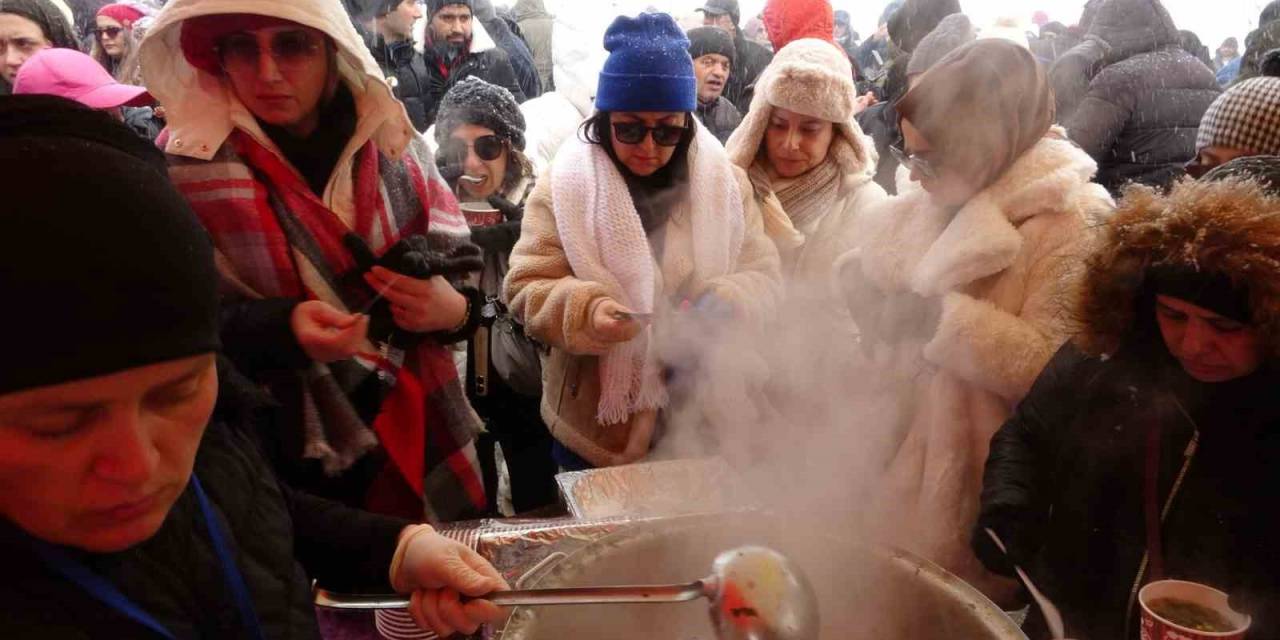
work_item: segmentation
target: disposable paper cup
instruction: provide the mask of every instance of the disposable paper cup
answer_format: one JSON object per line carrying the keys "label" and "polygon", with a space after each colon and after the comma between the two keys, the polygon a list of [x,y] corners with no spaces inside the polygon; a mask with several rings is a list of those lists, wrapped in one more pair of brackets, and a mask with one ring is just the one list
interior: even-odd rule
{"label": "disposable paper cup", "polygon": [[[1231,610],[1226,593],[1196,583],[1173,580],[1164,580],[1150,583],[1140,591],[1138,599],[1142,610],[1140,640],[1242,640],[1251,625],[1251,617]],[[1198,631],[1177,625],[1156,615],[1147,604],[1162,599],[1174,599],[1189,602],[1216,611],[1236,627],[1230,632],[1210,632]]]}
{"label": "disposable paper cup", "polygon": [[467,221],[470,226],[488,226],[497,224],[503,221],[502,214],[487,202],[462,202],[460,207]]}

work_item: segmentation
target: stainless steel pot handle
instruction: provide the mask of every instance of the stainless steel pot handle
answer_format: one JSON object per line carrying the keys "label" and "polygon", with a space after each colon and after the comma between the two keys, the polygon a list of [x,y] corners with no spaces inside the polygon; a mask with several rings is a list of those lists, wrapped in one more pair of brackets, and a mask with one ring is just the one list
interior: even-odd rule
{"label": "stainless steel pot handle", "polygon": [[[482,598],[501,606],[528,606],[633,603],[664,603],[693,601],[714,592],[713,585],[702,581],[682,585],[622,586],[510,591],[495,592]],[[409,605],[409,599],[402,595],[377,595],[343,594],[316,589],[315,604],[320,607],[339,609],[406,609]]]}

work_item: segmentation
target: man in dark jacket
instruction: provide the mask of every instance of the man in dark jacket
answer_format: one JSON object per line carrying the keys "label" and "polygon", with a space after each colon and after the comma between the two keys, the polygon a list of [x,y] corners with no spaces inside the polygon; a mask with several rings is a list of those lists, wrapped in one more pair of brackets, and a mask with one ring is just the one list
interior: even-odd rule
{"label": "man in dark jacket", "polygon": [[539,75],[543,91],[548,92],[554,90],[552,46],[554,20],[545,8],[543,0],[518,0],[512,10],[512,18],[517,22],[520,32],[532,55],[535,67]]}
{"label": "man in dark jacket", "polygon": [[527,99],[518,82],[508,55],[496,43],[484,28],[474,22],[472,0],[429,0],[424,55],[429,76],[427,108],[427,123],[434,123],[439,104],[449,89],[463,78],[474,76],[509,90],[520,104]]}
{"label": "man in dark jacket", "polygon": [[375,59],[393,87],[397,98],[403,103],[414,126],[419,132],[425,132],[431,123],[428,119],[430,75],[427,71],[424,56],[416,49],[412,34],[413,24],[423,16],[417,0],[383,0],[377,11],[375,23],[377,34],[371,50]]}
{"label": "man in dark jacket", "polygon": [[517,81],[527,100],[538,97],[543,91],[541,80],[531,51],[524,39],[512,29],[507,20],[499,16],[494,8],[492,0],[473,0],[475,20],[479,21],[497,45],[507,54]]}
{"label": "man in dark jacket", "polygon": [[[1166,578],[1195,581],[1229,593],[1233,608],[1255,616],[1249,638],[1280,639],[1280,552],[1274,542],[1280,530],[1272,493],[1280,478],[1280,404],[1274,390],[1280,382],[1280,336],[1273,321],[1280,305],[1273,283],[1280,277],[1278,157],[1237,159],[1197,182],[1180,183],[1167,198],[1148,188],[1125,199],[1098,251],[1089,258],[1082,296],[1075,313],[1083,331],[1046,368],[1010,420],[993,437],[986,467],[980,516],[973,538],[975,551],[989,569],[1012,577],[1015,562],[1062,612],[1068,637],[1089,640],[1138,637],[1136,591],[1145,583]],[[1049,637],[1037,611],[1028,624],[1028,635],[1036,640]],[[1000,553],[985,530],[989,528],[1001,538],[1009,554]],[[1241,173],[1255,181],[1214,182]]]}
{"label": "man in dark jacket", "polygon": [[1158,0],[1104,0],[1098,4],[1087,33],[1106,45],[1099,61],[1101,66],[1073,114],[1058,117],[1073,139],[1099,163],[1097,181],[1115,194],[1127,182],[1166,186],[1182,173],[1182,166],[1195,156],[1194,141],[1201,117],[1220,91],[1212,70],[1181,48],[1179,32],[1168,12]]}
{"label": "man in dark jacket", "polygon": [[[211,243],[188,205],[168,180],[163,155],[105,114],[49,96],[14,96],[0,103],[0,174],[31,188],[7,194],[6,234],[0,234],[0,296],[35,306],[42,314],[7,314],[0,327],[9,338],[4,354],[23,365],[0,370],[0,558],[8,578],[0,588],[0,625],[6,638],[318,638],[310,581],[348,592],[413,593],[413,617],[443,637],[457,630],[468,632],[501,614],[491,606],[457,605],[457,589],[474,596],[505,587],[497,572],[472,550],[408,521],[357,511],[281,486],[259,450],[254,433],[272,428],[259,391],[219,358],[218,279]],[[56,263],[29,270],[39,245],[47,242],[64,252]],[[21,338],[45,331],[59,334],[57,347]],[[92,192],[64,188],[87,177],[96,185]]]}
{"label": "man in dark jacket", "polygon": [[698,84],[698,107],[695,113],[699,120],[721,143],[725,142],[742,121],[742,115],[734,105],[722,95],[731,75],[735,52],[732,37],[721,29],[714,27],[701,27],[688,31],[690,43],[689,53],[694,63],[694,69]]}
{"label": "man in dark jacket", "polygon": [[738,0],[708,0],[705,6],[697,10],[704,14],[704,26],[712,26],[719,27],[732,36],[736,53],[728,82],[725,87],[723,94],[742,114],[750,109],[750,88],[772,59],[773,54],[763,46],[747,39],[740,28],[740,12]]}

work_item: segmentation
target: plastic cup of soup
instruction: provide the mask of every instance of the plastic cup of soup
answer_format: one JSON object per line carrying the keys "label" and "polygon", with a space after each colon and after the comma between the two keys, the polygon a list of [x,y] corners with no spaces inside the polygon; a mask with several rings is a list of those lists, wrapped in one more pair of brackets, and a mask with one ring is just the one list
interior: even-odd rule
{"label": "plastic cup of soup", "polygon": [[1250,616],[1232,610],[1225,593],[1201,584],[1175,580],[1163,580],[1146,585],[1139,593],[1139,602],[1141,609],[1140,640],[1242,640],[1251,625]]}
{"label": "plastic cup of soup", "polygon": [[500,223],[504,220],[500,211],[487,202],[461,202],[460,208],[470,226],[488,226]]}

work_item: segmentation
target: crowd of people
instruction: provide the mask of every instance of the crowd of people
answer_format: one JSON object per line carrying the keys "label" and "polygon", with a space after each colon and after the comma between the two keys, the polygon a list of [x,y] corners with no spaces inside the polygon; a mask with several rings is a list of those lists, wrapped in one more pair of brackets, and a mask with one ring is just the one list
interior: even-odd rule
{"label": "crowd of people", "polygon": [[[1038,34],[1008,20],[976,25],[957,0],[895,0],[866,41],[828,0],[772,0],[745,22],[736,0],[708,0],[690,29],[663,12],[611,16],[606,29],[552,14],[540,0],[496,8],[489,0],[78,0],[0,1],[0,166],[6,205],[0,244],[0,292],[15,305],[3,322],[13,342],[0,378],[0,545],[11,576],[0,589],[5,637],[318,637],[311,584],[338,591],[410,594],[413,622],[441,636],[472,633],[504,612],[480,597],[508,586],[488,560],[435,528],[470,518],[558,513],[556,474],[644,462],[671,441],[700,440],[698,455],[718,453],[715,434],[758,435],[744,424],[793,405],[840,404],[837,446],[872,472],[833,509],[858,513],[858,537],[905,548],[945,568],[1009,611],[1029,603],[1013,567],[1022,567],[1061,610],[1073,639],[1133,637],[1137,587],[1169,577],[1218,587],[1255,620],[1249,638],[1280,638],[1280,527],[1267,502],[1280,462],[1280,407],[1273,401],[1280,353],[1280,57],[1280,0],[1267,6],[1243,50],[1231,38],[1212,53],[1156,0],[1089,0],[1071,27],[1037,16]],[[1024,629],[1032,639],[1051,637],[1046,618],[1033,606]],[[763,455],[806,431],[797,425],[756,444]],[[840,403],[798,380],[839,380]]]}

